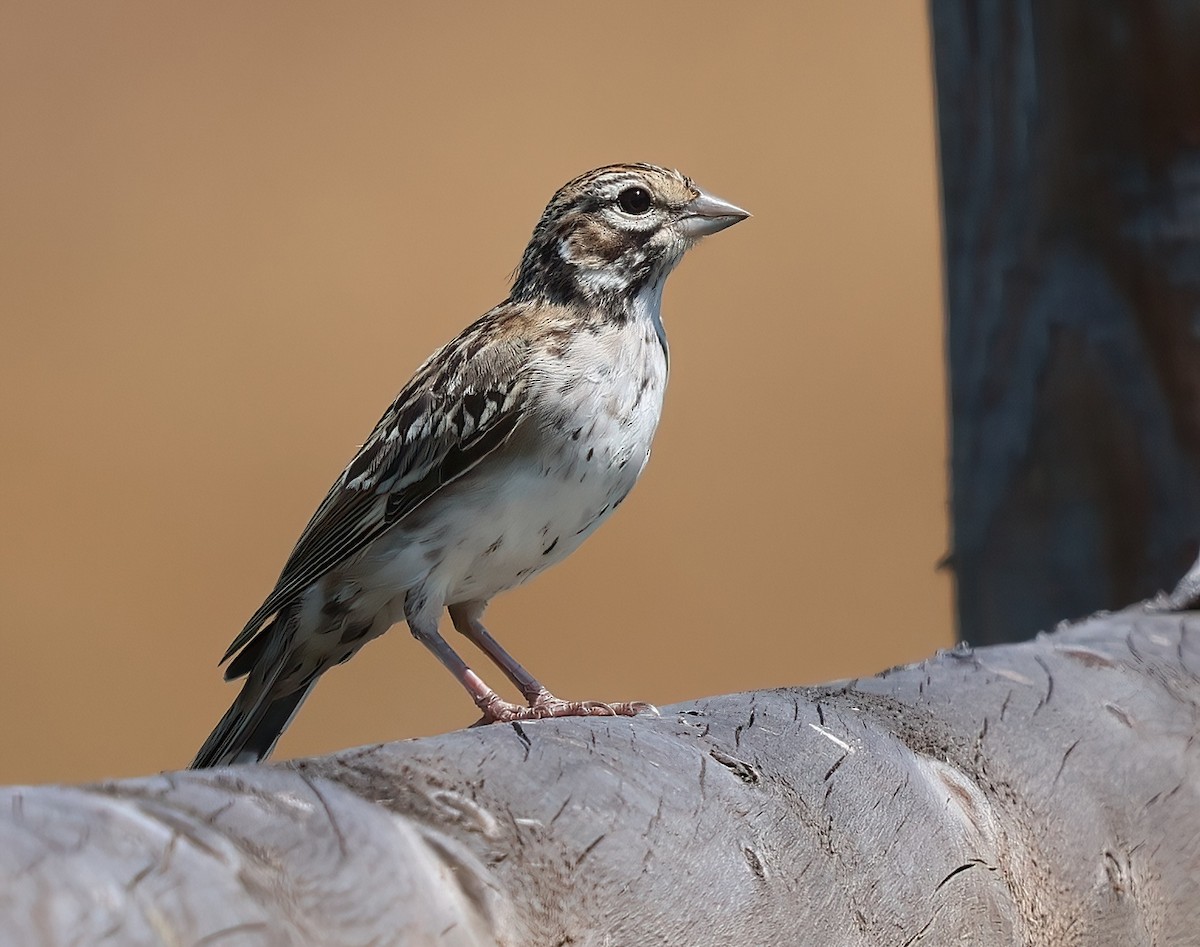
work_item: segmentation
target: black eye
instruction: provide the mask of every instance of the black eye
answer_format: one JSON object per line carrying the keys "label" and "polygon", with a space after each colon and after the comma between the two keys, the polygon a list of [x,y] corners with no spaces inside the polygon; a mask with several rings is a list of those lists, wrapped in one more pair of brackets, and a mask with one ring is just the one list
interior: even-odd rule
{"label": "black eye", "polygon": [[618,203],[621,209],[627,213],[634,215],[641,215],[648,212],[652,203],[649,192],[642,187],[628,187],[618,195]]}

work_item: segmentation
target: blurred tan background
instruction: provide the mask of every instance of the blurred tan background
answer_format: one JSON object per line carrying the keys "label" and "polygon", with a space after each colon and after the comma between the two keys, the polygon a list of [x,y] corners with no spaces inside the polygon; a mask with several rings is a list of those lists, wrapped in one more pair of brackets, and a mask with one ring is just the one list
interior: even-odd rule
{"label": "blurred tan background", "polygon": [[[286,3],[9,3],[0,14],[0,590],[0,781],[84,780],[184,766],[234,695],[215,662],[271,586],[300,528],[395,392],[430,351],[507,294],[508,279],[547,198],[565,180],[597,164],[634,159],[673,165],[756,216],[694,252],[670,281],[664,308],[674,359],[665,415],[647,475],[617,516],[569,562],[492,605],[488,625],[519,658],[562,696],[656,701],[867,674],[951,643],[950,580],[934,568],[946,545],[944,396],[935,153],[927,25],[923,0],[890,3],[442,5]],[[401,626],[323,680],[279,748],[283,757],[441,731],[476,719],[467,696]]]}

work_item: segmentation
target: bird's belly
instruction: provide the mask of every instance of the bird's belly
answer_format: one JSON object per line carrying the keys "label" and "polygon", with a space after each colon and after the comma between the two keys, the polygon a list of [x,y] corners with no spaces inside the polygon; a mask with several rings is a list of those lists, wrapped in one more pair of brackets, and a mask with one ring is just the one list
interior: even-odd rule
{"label": "bird's belly", "polygon": [[644,451],[640,457],[629,459],[623,466],[603,467],[582,457],[552,459],[513,471],[498,489],[461,492],[449,516],[459,522],[447,535],[450,540],[435,570],[442,573],[447,603],[485,599],[521,583],[568,556],[606,519],[632,488],[646,459]]}
{"label": "bird's belly", "polygon": [[598,424],[593,432],[586,425],[579,438],[552,438],[555,448],[532,449],[528,441],[507,445],[474,470],[447,486],[373,544],[349,568],[331,576],[328,582],[354,596],[354,613],[361,622],[386,611],[388,618],[379,629],[402,618],[406,591],[420,587],[427,597],[449,604],[486,599],[522,583],[567,557],[606,519],[632,489],[648,457],[653,425],[648,423],[618,437]]}
{"label": "bird's belly", "polygon": [[[484,600],[524,582],[568,556],[606,519],[632,489],[645,465],[661,411],[666,378],[665,352],[649,323],[638,334],[622,336],[616,352],[598,351],[580,356],[588,370],[566,373],[545,383],[557,390],[541,396],[539,408],[529,414],[508,442],[459,479],[445,486],[376,543],[363,563],[371,574],[362,585],[389,595],[388,610],[397,619],[402,611],[405,590],[420,588],[423,598],[448,604]],[[576,344],[599,346],[602,342],[584,334]]]}

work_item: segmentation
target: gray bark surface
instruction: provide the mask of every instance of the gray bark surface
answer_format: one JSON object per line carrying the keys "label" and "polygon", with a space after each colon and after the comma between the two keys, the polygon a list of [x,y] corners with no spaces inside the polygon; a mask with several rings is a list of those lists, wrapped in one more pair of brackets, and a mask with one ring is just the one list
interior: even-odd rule
{"label": "gray bark surface", "polygon": [[1170,585],[1195,557],[1200,534],[1200,35],[1200,4],[1188,0],[931,0],[944,221],[951,417],[952,537],[960,637],[979,645],[1021,639],[1061,618],[1124,605]]}
{"label": "gray bark surface", "polygon": [[1174,611],[1191,587],[1175,598],[1088,620],[1026,643],[946,652],[918,664],[839,684],[715,697],[664,709],[661,717],[568,719],[481,728],[277,765],[176,773],[107,784],[8,788],[0,799],[0,944],[683,945],[1182,945],[1200,942],[1200,615]]}

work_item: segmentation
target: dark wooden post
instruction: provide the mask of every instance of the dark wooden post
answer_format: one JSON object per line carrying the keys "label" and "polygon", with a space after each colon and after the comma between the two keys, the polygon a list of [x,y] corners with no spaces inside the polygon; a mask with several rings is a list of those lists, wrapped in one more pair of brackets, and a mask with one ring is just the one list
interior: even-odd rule
{"label": "dark wooden post", "polygon": [[960,636],[977,644],[1019,639],[1068,616],[1120,606],[1172,585],[1196,556],[1200,527],[1200,4],[1192,0],[931,0],[944,213],[951,413],[953,536]]}

